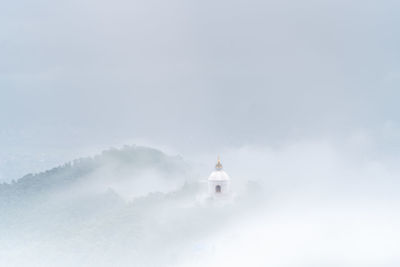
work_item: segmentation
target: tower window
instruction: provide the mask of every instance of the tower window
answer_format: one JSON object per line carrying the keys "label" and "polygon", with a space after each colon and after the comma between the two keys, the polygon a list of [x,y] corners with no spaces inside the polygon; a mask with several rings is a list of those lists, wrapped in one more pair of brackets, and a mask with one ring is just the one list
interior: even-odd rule
{"label": "tower window", "polygon": [[221,186],[219,185],[218,184],[215,188],[215,192],[217,193],[221,193]]}

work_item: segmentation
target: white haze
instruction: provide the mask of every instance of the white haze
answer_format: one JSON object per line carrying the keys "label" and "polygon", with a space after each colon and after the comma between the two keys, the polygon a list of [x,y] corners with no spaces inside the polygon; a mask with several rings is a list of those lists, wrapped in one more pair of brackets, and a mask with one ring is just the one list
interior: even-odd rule
{"label": "white haze", "polygon": [[[87,155],[108,147],[145,140],[160,147],[168,146],[183,154],[218,153],[223,149],[251,145],[278,145],[294,139],[332,137],[339,139],[360,130],[377,131],[388,126],[398,128],[399,68],[399,2],[394,0],[374,1],[356,0],[352,1],[276,0],[160,1],[92,1],[41,0],[36,5],[26,0],[4,1],[0,14],[0,180],[7,181],[18,178],[26,173],[41,171],[76,157]],[[396,134],[384,149],[389,152],[398,147],[399,140]]]}
{"label": "white haze", "polygon": [[[393,0],[326,0],[207,0],[201,1],[51,0],[16,0],[1,2],[0,14],[0,266],[32,267],[109,266],[333,266],[400,266],[399,154],[400,140],[399,94],[400,78],[400,2]],[[207,201],[205,181],[212,169],[218,154],[231,178],[235,201],[225,204]],[[113,151],[123,157],[96,156],[105,148],[134,144],[159,148],[169,155],[182,155],[169,158],[154,151],[130,162],[131,147]],[[100,160],[72,169],[71,164],[48,170],[86,155]],[[134,164],[144,158],[149,161],[141,167]],[[44,174],[22,177],[28,173],[46,172]]]}
{"label": "white haze", "polygon": [[[22,221],[10,224],[2,232],[0,264],[8,266],[220,266],[396,266],[400,263],[398,242],[400,235],[400,226],[398,187],[399,167],[386,159],[378,158],[366,152],[358,153],[365,144],[358,139],[350,138],[345,147],[327,140],[295,142],[281,147],[246,147],[224,151],[222,157],[225,169],[231,176],[235,200],[231,203],[208,202],[203,199],[207,189],[201,181],[207,176],[215,160],[210,155],[200,156],[192,166],[195,170],[186,176],[187,185],[183,186],[181,180],[174,180],[175,188],[164,184],[153,184],[154,188],[147,187],[148,175],[132,175],[132,193],[137,193],[137,185],[148,195],[142,196],[122,194],[118,201],[118,190],[128,185],[111,171],[95,173],[86,186],[80,185],[65,195],[57,194],[50,200],[55,206],[45,208],[37,214],[33,212],[20,216]],[[107,184],[109,174],[113,176],[114,184]],[[108,195],[103,202],[98,196],[102,193]],[[113,192],[108,194],[106,184]],[[160,172],[159,181],[165,179]],[[105,204],[112,199],[113,204]],[[79,191],[80,197],[74,196]]]}
{"label": "white haze", "polygon": [[[247,214],[233,221],[217,234],[203,242],[209,246],[202,257],[187,260],[192,264],[185,263],[180,266],[397,266],[400,262],[400,250],[398,243],[400,237],[399,180],[400,171],[396,158],[379,158],[376,153],[367,152],[365,138],[353,137],[346,141],[346,146],[326,140],[295,142],[280,148],[245,147],[239,150],[229,150],[225,156],[237,178],[248,178],[261,183],[263,198],[254,206],[254,213]],[[374,140],[369,140],[369,146],[373,145]]]}

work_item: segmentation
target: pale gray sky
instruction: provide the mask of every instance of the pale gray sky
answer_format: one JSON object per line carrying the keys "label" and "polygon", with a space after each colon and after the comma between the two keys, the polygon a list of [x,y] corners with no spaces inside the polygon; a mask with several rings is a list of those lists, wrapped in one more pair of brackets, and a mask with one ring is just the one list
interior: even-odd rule
{"label": "pale gray sky", "polygon": [[400,78],[400,3],[396,1],[312,1],[277,1],[236,0],[230,1],[157,1],[96,1],[92,0],[52,1],[46,0],[34,1],[18,0],[1,3],[0,15],[0,179],[14,178],[41,162],[51,165],[64,155],[68,158],[85,148],[102,147],[138,140],[173,147],[177,152],[216,150],[232,146],[272,144],[300,138],[316,138],[322,136],[342,136],[361,130],[370,131],[386,138],[387,148],[398,147],[400,111],[398,106]]}

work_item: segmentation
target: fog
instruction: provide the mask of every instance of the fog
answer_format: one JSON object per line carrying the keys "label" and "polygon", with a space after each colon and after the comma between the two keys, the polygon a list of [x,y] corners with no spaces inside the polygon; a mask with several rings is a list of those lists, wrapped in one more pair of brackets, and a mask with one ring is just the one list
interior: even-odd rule
{"label": "fog", "polygon": [[[228,201],[208,199],[205,181],[214,164],[206,164],[208,155],[186,164],[180,157],[164,156],[158,152],[138,147],[128,147],[107,151],[93,158],[94,164],[83,159],[66,168],[75,170],[71,184],[62,180],[64,169],[43,174],[45,179],[36,178],[36,182],[14,191],[15,198],[8,196],[5,188],[0,192],[2,196],[1,249],[1,264],[9,266],[228,266],[336,266],[397,266],[400,260],[397,242],[400,236],[398,184],[399,167],[388,160],[378,159],[338,145],[325,140],[294,143],[278,148],[256,146],[224,151],[222,156],[225,169],[232,178],[232,199]],[[86,164],[97,166],[91,172],[85,169]],[[50,187],[40,185],[51,181],[56,184]]]}
{"label": "fog", "polygon": [[[92,154],[111,146],[136,143],[168,148],[175,153],[195,155],[198,151],[216,153],[224,148],[263,144],[272,145],[296,139],[333,136],[339,139],[360,130],[379,131],[389,124],[398,129],[397,88],[399,84],[399,22],[397,1],[246,1],[113,1],[41,1],[34,4],[28,1],[20,0],[4,2],[0,13],[0,108],[1,179],[9,181],[32,171],[40,171],[73,158]],[[393,141],[398,142],[397,134]]]}
{"label": "fog", "polygon": [[[398,266],[400,252],[396,245],[399,238],[399,167],[400,121],[398,104],[400,79],[399,51],[400,35],[399,3],[395,1],[315,1],[311,0],[295,1],[222,0],[214,1],[92,1],[35,1],[18,0],[1,3],[0,16],[0,265],[9,266],[338,266]],[[206,181],[219,155],[232,180],[232,200],[228,203],[214,202],[207,198]]]}

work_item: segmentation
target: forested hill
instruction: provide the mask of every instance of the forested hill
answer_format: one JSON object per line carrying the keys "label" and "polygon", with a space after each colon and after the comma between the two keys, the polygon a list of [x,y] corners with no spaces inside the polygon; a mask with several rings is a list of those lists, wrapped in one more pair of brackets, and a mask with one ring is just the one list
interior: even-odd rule
{"label": "forested hill", "polygon": [[227,204],[207,198],[207,185],[198,182],[191,168],[179,157],[169,156],[155,149],[133,146],[118,149],[110,149],[95,157],[79,159],[39,174],[29,174],[13,183],[0,185],[0,266],[100,266],[175,266],[190,259],[203,257],[214,251],[213,246],[209,245],[207,240],[241,218],[246,218],[245,214],[252,212],[259,202],[242,196],[238,205],[233,201]]}
{"label": "forested hill", "polygon": [[181,186],[183,181],[190,179],[190,170],[188,165],[178,156],[169,156],[158,150],[150,148],[138,146],[125,146],[120,149],[109,149],[94,157],[80,158],[41,173],[33,174],[29,174],[9,184],[5,183],[0,185],[0,199],[3,205],[9,203],[22,200],[29,200],[33,198],[42,198],[48,195],[67,190],[79,190],[79,194],[92,193],[96,192],[99,193],[105,192],[110,189],[117,192],[120,190],[122,194],[133,195],[143,195],[149,192],[163,191],[165,188]]}

